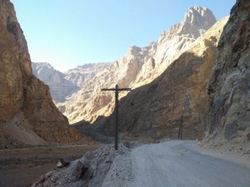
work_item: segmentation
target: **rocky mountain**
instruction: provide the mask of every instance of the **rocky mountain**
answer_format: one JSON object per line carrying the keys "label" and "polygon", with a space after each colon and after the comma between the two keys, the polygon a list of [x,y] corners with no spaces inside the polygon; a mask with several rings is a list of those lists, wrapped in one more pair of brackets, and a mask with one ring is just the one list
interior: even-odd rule
{"label": "rocky mountain", "polygon": [[250,16],[249,12],[250,8],[250,2],[246,0],[238,0],[231,11],[230,18],[224,29],[218,46],[219,54],[214,64],[208,84],[207,91],[209,98],[209,113],[205,128],[205,135],[204,144],[215,144],[218,146],[229,144],[232,150],[237,144],[242,151],[244,144],[248,149],[248,154],[250,151],[250,85],[250,49],[249,45],[250,39]]}
{"label": "rocky mountain", "polygon": [[[141,139],[144,134],[148,139],[175,138],[179,127],[183,127],[183,137],[186,139],[201,138],[204,131],[203,146],[215,145],[217,149],[225,144],[230,152],[234,149],[243,154],[235,156],[231,155],[232,164],[236,163],[244,166],[242,163],[246,164],[249,159],[250,149],[249,98],[249,67],[250,15],[249,17],[250,3],[248,0],[238,0],[231,11],[230,17],[222,19],[191,44],[189,48],[170,64],[164,72],[157,78],[148,84],[137,88],[121,99],[119,104],[120,110],[119,130],[121,136],[124,131],[126,136],[137,136]],[[126,140],[120,146],[112,166],[108,165],[111,163],[113,152],[106,146],[99,149],[100,153],[96,151],[81,158],[75,161],[67,168],[60,170],[51,172],[41,177],[33,186],[45,185],[50,186],[52,179],[61,182],[75,186],[83,185],[96,186],[110,185],[116,182],[114,179],[121,178],[123,182],[134,180],[134,175],[131,179],[131,162],[126,161],[125,157],[129,157],[126,153]],[[91,126],[79,124],[80,129],[107,135],[113,135],[114,127],[113,115],[98,120]],[[119,168],[130,175],[120,177],[116,174]],[[176,156],[181,155],[179,143],[178,144],[178,150],[171,144]],[[104,164],[108,167],[104,167],[101,155],[105,155],[105,159],[110,161]],[[97,171],[109,171],[113,174],[107,173],[106,177]],[[79,175],[80,168],[87,168],[83,178],[82,171]],[[89,163],[89,157],[96,160],[90,167]],[[139,159],[145,151],[137,149],[139,154]],[[213,155],[221,163],[222,160],[218,159],[218,151]],[[64,179],[59,176],[66,175],[70,177]],[[243,181],[247,184],[247,176]],[[241,159],[246,161],[237,163]],[[238,181],[242,180],[241,174]],[[117,185],[122,181],[117,180]],[[225,152],[221,156],[226,157]],[[155,144],[154,147],[158,146],[160,144]],[[120,152],[123,156],[118,156]],[[243,157],[247,155],[248,159],[243,159],[247,157]],[[184,152],[187,151],[185,146]],[[107,179],[107,183],[103,182]]]}
{"label": "rocky mountain", "polygon": [[[156,47],[153,54],[147,56],[147,60],[149,57],[149,61],[145,60],[143,67],[144,71],[141,71],[139,76],[137,77],[136,84],[142,85],[150,82],[164,72],[166,68],[186,50],[192,42],[193,42],[216,22],[216,19],[213,14],[209,9],[200,7],[198,6],[194,6],[187,10],[181,23],[172,26],[169,30],[162,33],[155,45]],[[152,66],[152,62],[154,62],[154,68],[147,68]]]}
{"label": "rocky mountain", "polygon": [[[119,129],[120,133],[125,133],[126,136],[133,137],[139,136],[148,140],[154,140],[164,138],[177,138],[180,125],[182,129],[184,139],[202,139],[204,128],[204,121],[206,120],[209,108],[209,103],[206,91],[207,84],[212,67],[218,53],[217,47],[219,39],[228,18],[224,18],[213,26],[193,43],[180,57],[171,63],[161,76],[157,78],[151,83],[135,89],[126,96],[120,100],[119,107]],[[114,132],[114,113],[109,117],[101,119],[90,126],[87,125],[79,129],[91,134],[91,131],[109,136],[113,136]]]}
{"label": "rocky mountain", "polygon": [[1,89],[0,100],[0,147],[3,148],[28,144],[35,145],[40,144],[44,144],[48,142],[67,142],[81,139],[82,137],[75,129],[69,126],[67,118],[60,113],[53,103],[47,86],[33,75],[32,71],[30,58],[26,41],[21,28],[17,20],[13,4],[8,0],[0,0],[0,52],[1,50],[0,57],[0,85]]}
{"label": "rocky mountain", "polygon": [[64,74],[56,70],[48,63],[32,63],[32,68],[34,75],[42,81],[49,86],[50,92],[53,99],[55,103],[63,102],[67,96],[80,89],[79,88],[77,85],[66,79]]}
{"label": "rocky mountain", "polygon": [[49,86],[51,95],[53,99],[53,100],[60,108],[60,103],[65,101],[65,99],[73,93],[78,91],[84,84],[86,82],[92,78],[101,70],[107,66],[108,66],[108,63],[104,63],[86,64],[67,71],[63,73],[54,69],[49,63],[43,62],[45,63],[42,62],[38,63],[32,63],[32,66],[33,74],[42,81]]}
{"label": "rocky mountain", "polygon": [[[171,27],[170,30],[164,32],[156,42],[152,42],[147,46],[142,48],[135,46],[130,47],[125,56],[112,63],[101,71],[97,73],[94,77],[87,82],[83,86],[79,91],[75,93],[63,104],[65,109],[64,113],[72,123],[84,120],[92,123],[100,116],[107,116],[112,113],[114,104],[114,93],[101,92],[101,88],[108,88],[113,87],[117,84],[121,87],[131,87],[133,89],[151,82],[165,71],[169,64],[179,57],[195,40],[198,37],[216,22],[216,19],[210,10],[198,6],[194,6],[187,11],[182,22]],[[126,95],[125,91],[119,95],[122,96]]]}
{"label": "rocky mountain", "polygon": [[65,78],[66,79],[70,81],[74,84],[75,84],[79,87],[81,87],[87,82],[94,77],[95,77],[96,74],[100,72],[100,71],[110,65],[108,64],[110,63],[92,63],[88,64],[85,64],[80,66],[80,65],[73,69],[67,70],[69,71],[64,72]]}
{"label": "rocky mountain", "polygon": [[[230,15],[229,20],[226,18],[217,23],[204,34],[200,37],[179,57],[169,65],[162,75],[149,84],[135,89],[120,101],[119,106],[119,126],[120,136],[138,137],[150,139],[173,138],[177,138],[180,126],[183,132],[183,138],[188,139],[198,138],[203,139],[202,144],[204,147],[221,148],[226,150],[239,152],[245,155],[249,155],[250,151],[249,94],[249,59],[250,50],[249,46],[250,36],[249,18],[250,3],[246,0],[238,0],[232,9]],[[113,136],[114,132],[114,113],[111,116],[97,120],[91,127],[87,125],[83,126],[79,122],[79,129],[87,133],[96,132],[109,136]]]}

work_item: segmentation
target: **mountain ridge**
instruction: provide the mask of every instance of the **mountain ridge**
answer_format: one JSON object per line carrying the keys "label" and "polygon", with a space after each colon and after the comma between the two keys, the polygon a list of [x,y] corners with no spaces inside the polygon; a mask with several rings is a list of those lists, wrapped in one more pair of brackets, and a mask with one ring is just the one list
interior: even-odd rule
{"label": "mountain ridge", "polygon": [[[133,89],[151,82],[161,74],[168,66],[175,59],[183,52],[187,49],[190,44],[195,40],[196,34],[192,35],[192,37],[188,37],[179,33],[173,35],[173,28],[179,29],[186,26],[186,22],[182,22],[163,34],[159,37],[158,41],[149,43],[148,46],[141,48],[133,46],[128,49],[126,55],[122,57],[105,68],[94,77],[77,92],[71,95],[63,104],[65,108],[64,114],[68,117],[70,123],[74,123],[83,119],[91,123],[95,121],[99,115],[107,116],[111,114],[113,109],[114,96],[110,93],[102,93],[100,88],[106,88],[113,87],[117,84],[121,87],[129,87]],[[194,22],[194,26],[195,30],[205,28],[213,25],[217,21],[211,11],[206,8],[196,6],[195,8],[191,8],[191,10],[199,9],[201,19],[202,21],[204,16],[209,18],[205,19],[211,22],[206,22],[205,26],[200,24],[200,22]],[[161,40],[168,35],[172,40]],[[120,96],[122,97],[127,93],[121,93]],[[187,13],[184,16],[185,19]],[[172,50],[167,53],[168,50]]]}
{"label": "mountain ridge", "polygon": [[[219,21],[193,43],[190,48],[174,61],[169,66],[161,75],[152,82],[146,85],[137,88],[133,90],[125,97],[120,100],[119,105],[119,131],[122,137],[120,138],[133,138],[137,136],[148,141],[158,140],[164,138],[177,139],[178,133],[181,123],[183,130],[183,139],[202,139],[204,131],[204,122],[208,114],[209,106],[208,98],[206,92],[206,87],[213,64],[218,54],[217,45],[224,26],[229,18],[225,18]],[[88,133],[97,132],[111,138],[114,133],[115,115],[113,112],[109,117],[99,119],[91,125],[85,125],[81,126],[81,121],[76,125],[80,131]]]}

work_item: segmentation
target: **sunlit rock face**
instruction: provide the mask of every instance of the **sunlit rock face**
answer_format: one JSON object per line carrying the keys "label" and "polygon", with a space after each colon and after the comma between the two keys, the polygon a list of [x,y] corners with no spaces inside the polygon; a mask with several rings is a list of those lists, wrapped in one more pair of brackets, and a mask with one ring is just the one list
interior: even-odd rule
{"label": "sunlit rock face", "polygon": [[164,72],[166,68],[184,52],[189,46],[191,44],[201,35],[214,24],[216,23],[216,19],[213,14],[209,9],[198,6],[194,6],[187,10],[181,23],[174,25],[168,30],[163,32],[157,41],[157,42],[151,44],[147,47],[148,51],[148,54],[144,60],[143,64],[142,69],[137,76],[136,81],[132,84],[137,86],[145,84],[150,82]]}
{"label": "sunlit rock face", "polygon": [[170,63],[180,55],[180,53],[187,49],[188,45],[196,39],[205,32],[209,28],[216,23],[216,19],[213,14],[209,9],[200,7],[198,6],[194,6],[189,9],[185,14],[184,18],[181,23],[175,25],[171,27],[169,31],[163,32],[157,42],[157,48],[155,60],[157,65],[164,63],[168,65]]}
{"label": "sunlit rock face", "polygon": [[[194,6],[187,11],[182,22],[171,27],[170,30],[163,32],[158,41],[150,43],[148,46],[142,48],[135,46],[129,48],[125,56],[119,59],[102,70],[82,86],[81,90],[75,93],[63,104],[65,110],[64,114],[68,117],[70,122],[72,123],[84,120],[92,123],[100,116],[109,116],[113,110],[114,102],[114,93],[101,92],[101,88],[108,88],[113,87],[117,84],[121,87],[129,87],[133,89],[146,84],[150,83],[164,72],[168,66],[182,54],[195,40],[217,21],[210,10],[198,6]],[[120,95],[121,98],[128,93],[123,91]]]}
{"label": "sunlit rock face", "polygon": [[[67,97],[68,97],[73,93],[77,92],[84,84],[94,77],[98,73],[110,64],[108,63],[99,63],[87,64],[80,66],[78,66],[65,72],[61,72],[57,70],[54,69],[49,63],[45,62],[35,62],[37,63],[32,63],[32,66],[33,74],[42,81],[49,86],[51,95],[54,102],[55,102],[59,109],[61,109],[60,104],[61,103],[65,101]],[[63,112],[65,111],[60,110]]]}
{"label": "sunlit rock face", "polygon": [[[204,122],[208,114],[209,108],[209,102],[206,88],[212,67],[218,54],[217,45],[224,26],[229,18],[224,18],[213,26],[193,43],[181,56],[171,63],[161,76],[157,78],[150,84],[135,89],[120,101],[119,106],[119,128],[120,132],[125,132],[130,136],[134,137],[137,136],[151,138],[154,140],[164,138],[177,138],[178,136],[179,125],[182,124],[184,139],[202,139],[204,127]],[[109,118],[105,118],[94,124],[93,129],[97,129],[101,133],[111,136],[114,134],[114,113]]]}
{"label": "sunlit rock face", "polygon": [[50,91],[53,101],[56,103],[64,102],[66,97],[75,92],[80,89],[79,88],[77,85],[70,81],[65,78],[66,75],[56,70],[48,63],[32,63],[32,68],[34,75],[42,81],[49,86]]}
{"label": "sunlit rock face", "polygon": [[227,142],[232,143],[239,143],[242,147],[244,143],[249,143],[250,137],[250,61],[250,50],[249,46],[250,38],[250,2],[246,0],[238,0],[233,8],[232,8],[229,20],[225,27],[219,42],[219,55],[213,67],[212,73],[209,79],[208,87],[209,101],[210,106],[209,115],[206,125],[205,138],[204,142],[207,143],[221,145]]}
{"label": "sunlit rock face", "polygon": [[66,79],[79,87],[83,86],[84,84],[94,77],[95,77],[95,75],[101,71],[109,65],[109,63],[92,63],[88,64],[80,65],[73,69],[67,70],[69,71],[64,72],[65,78]]}
{"label": "sunlit rock face", "polygon": [[53,103],[47,86],[35,77],[32,73],[30,57],[28,51],[27,43],[16,17],[13,5],[9,0],[0,0],[0,68],[0,85],[1,89],[0,100],[0,140],[1,142],[0,147],[8,147],[29,144],[43,144],[49,141],[52,142],[66,142],[74,140],[79,140],[82,136],[69,126],[67,118],[60,113]]}

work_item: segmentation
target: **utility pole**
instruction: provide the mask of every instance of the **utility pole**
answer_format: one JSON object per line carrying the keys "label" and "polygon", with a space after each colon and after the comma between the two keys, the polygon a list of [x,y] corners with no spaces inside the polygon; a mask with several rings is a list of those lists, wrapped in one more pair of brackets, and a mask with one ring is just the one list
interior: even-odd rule
{"label": "utility pole", "polygon": [[104,88],[100,90],[103,91],[115,91],[115,140],[114,144],[115,146],[115,150],[118,150],[118,92],[121,91],[131,91],[131,88],[118,88],[118,85],[116,85],[115,88]]}
{"label": "utility pole", "polygon": [[178,139],[181,139],[182,141],[182,136],[183,122],[183,116],[181,116],[181,121],[179,125]]}

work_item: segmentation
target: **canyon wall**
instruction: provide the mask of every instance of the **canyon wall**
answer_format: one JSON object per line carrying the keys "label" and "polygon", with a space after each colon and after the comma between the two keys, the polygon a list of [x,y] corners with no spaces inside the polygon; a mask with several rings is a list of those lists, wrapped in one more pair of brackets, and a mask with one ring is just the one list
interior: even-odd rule
{"label": "canyon wall", "polygon": [[203,143],[222,145],[227,143],[244,145],[241,143],[249,143],[250,137],[250,49],[249,45],[250,41],[250,2],[246,0],[237,0],[236,5],[232,8],[229,20],[225,27],[220,40],[218,48],[219,52],[219,55],[214,64],[207,88],[209,97],[209,103],[210,107],[208,119],[205,128],[205,138]]}
{"label": "canyon wall", "polygon": [[1,90],[0,95],[0,148],[30,144],[44,144],[47,142],[67,142],[82,139],[81,135],[76,130],[69,126],[67,118],[61,114],[52,101],[48,86],[35,77],[32,72],[31,66],[31,62],[26,41],[21,28],[17,20],[13,4],[8,0],[0,0],[0,68],[0,86]]}
{"label": "canyon wall", "polygon": [[[200,37],[176,60],[171,63],[163,74],[157,78],[151,83],[133,90],[125,97],[120,100],[119,107],[119,131],[124,133],[128,136],[133,137],[139,136],[154,140],[164,138],[178,138],[178,132],[181,124],[184,139],[203,139],[204,123],[207,117],[209,109],[209,102],[206,91],[207,82],[214,62],[218,54],[217,45],[224,26],[229,18],[224,18],[213,26],[204,34]],[[91,128],[96,131],[111,137],[114,133],[114,113],[111,116],[96,122]]]}

